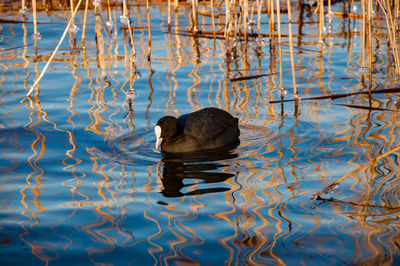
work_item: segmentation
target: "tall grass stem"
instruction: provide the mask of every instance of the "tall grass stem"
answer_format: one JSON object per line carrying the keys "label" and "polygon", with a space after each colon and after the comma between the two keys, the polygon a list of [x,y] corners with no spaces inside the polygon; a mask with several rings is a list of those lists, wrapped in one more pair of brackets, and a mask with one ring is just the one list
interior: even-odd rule
{"label": "tall grass stem", "polygon": [[81,4],[82,0],[79,0],[78,4],[77,4],[73,13],[69,20],[67,25],[64,31],[62,36],[59,41],[59,42],[56,47],[53,51],[50,57],[45,66],[41,72],[39,76],[31,87],[26,96],[29,97],[33,90],[37,89],[37,87],[40,81],[44,75],[53,59],[66,36],[70,28],[73,23],[76,13],[79,8],[80,4]]}

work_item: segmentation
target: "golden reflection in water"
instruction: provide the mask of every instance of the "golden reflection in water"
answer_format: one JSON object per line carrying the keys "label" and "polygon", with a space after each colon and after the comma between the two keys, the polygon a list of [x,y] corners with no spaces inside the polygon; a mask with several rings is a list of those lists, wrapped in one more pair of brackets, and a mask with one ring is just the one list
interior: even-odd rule
{"label": "golden reflection in water", "polygon": [[[28,97],[29,104],[23,103],[30,109],[30,123],[24,126],[25,129],[33,133],[37,137],[31,144],[32,155],[28,159],[29,164],[33,170],[26,178],[26,186],[20,190],[22,197],[21,202],[25,208],[21,214],[25,216],[28,220],[18,223],[23,227],[24,231],[20,236],[22,240],[32,248],[32,253],[39,258],[48,264],[49,261],[57,258],[58,254],[53,250],[35,243],[36,241],[33,242],[29,241],[29,230],[24,224],[30,224],[29,228],[39,225],[39,221],[37,217],[41,212],[45,212],[47,209],[40,204],[39,200],[41,188],[43,187],[42,178],[45,172],[38,164],[39,160],[42,158],[46,148],[45,141],[45,136],[39,131],[34,128],[41,123],[43,113],[40,109],[40,105],[36,97],[34,101]],[[32,201],[36,210],[30,207],[29,201],[26,201],[30,191],[34,195]],[[50,257],[50,253],[55,254],[55,257]]]}
{"label": "golden reflection in water", "polygon": [[[24,103],[31,111],[30,121],[32,121],[23,127],[36,135],[36,138],[31,145],[33,153],[28,159],[29,164],[35,170],[27,176],[26,181],[27,185],[19,192],[23,195],[22,204],[26,207],[23,213],[25,217],[30,210],[29,204],[25,202],[27,195],[25,192],[28,188],[32,186],[31,179],[32,176],[36,175],[35,181],[38,185],[29,190],[35,195],[33,201],[34,205],[37,210],[31,213],[32,217],[36,222],[28,227],[30,228],[39,225],[39,219],[36,217],[42,212],[47,211],[46,207],[44,207],[39,203],[40,192],[44,186],[41,180],[45,173],[45,171],[38,165],[40,160],[42,159],[46,149],[46,138],[44,134],[34,128],[44,122],[49,124],[57,131],[62,132],[67,134],[69,141],[72,146],[71,150],[66,151],[67,158],[76,158],[71,155],[76,149],[76,146],[73,140],[72,132],[58,128],[57,124],[47,119],[48,115],[42,108],[37,97],[32,100],[31,98],[27,98],[29,105],[24,102]],[[47,263],[51,260],[57,259],[60,256],[53,249],[36,244],[29,241],[29,229],[21,221],[21,225],[25,231],[21,236],[25,243],[29,244],[32,248],[33,254]],[[40,151],[37,152],[36,148],[40,142]],[[35,123],[33,114],[36,112]],[[63,219],[69,218],[67,217]]]}
{"label": "golden reflection in water", "polygon": [[[167,43],[170,52],[167,74],[168,99],[164,100],[166,113],[178,114],[177,92],[186,92],[188,102],[194,110],[201,108],[200,94],[207,94],[208,102],[238,114],[243,126],[257,120],[266,128],[273,122],[281,122],[279,128],[288,132],[285,136],[289,145],[286,149],[281,138],[267,140],[268,145],[242,150],[240,163],[220,172],[235,173],[235,177],[223,181],[231,188],[223,194],[229,208],[214,215],[230,227],[231,234],[217,240],[230,254],[225,264],[233,264],[243,258],[251,264],[266,263],[284,264],[279,251],[283,243],[293,243],[304,249],[315,248],[315,253],[322,257],[325,252],[314,244],[334,242],[341,248],[346,248],[345,243],[334,234],[330,236],[320,236],[319,231],[327,228],[334,232],[340,231],[352,238],[355,246],[354,262],[393,263],[393,255],[398,253],[398,235],[386,229],[387,224],[398,228],[397,215],[400,204],[398,192],[398,156],[391,156],[375,162],[370,166],[348,178],[334,196],[335,200],[321,203],[329,206],[333,211],[342,215],[344,221],[341,227],[319,214],[294,219],[289,212],[310,213],[307,201],[290,208],[298,196],[308,195],[302,189],[301,171],[295,163],[301,159],[300,143],[311,142],[310,153],[316,157],[325,154],[321,147],[328,138],[331,157],[349,156],[348,165],[356,167],[363,162],[373,160],[381,153],[396,148],[399,122],[396,116],[391,112],[372,113],[366,110],[346,109],[346,122],[330,125],[338,133],[332,137],[328,129],[321,128],[318,120],[336,118],[334,114],[320,113],[326,103],[320,102],[302,104],[303,114],[293,119],[293,125],[285,130],[282,125],[290,121],[279,114],[272,105],[267,105],[264,98],[273,97],[278,83],[274,75],[262,79],[230,83],[225,77],[238,72],[244,66],[243,75],[251,75],[248,47],[241,47],[244,51],[239,60],[228,65],[228,71],[224,61],[218,65],[210,64],[212,78],[207,92],[202,85],[206,78],[201,72],[199,60],[212,60],[221,55],[214,49],[210,52],[199,50],[198,40],[169,34]],[[140,243],[123,226],[130,212],[125,205],[132,201],[139,201],[134,194],[143,188],[147,195],[143,217],[154,225],[156,230],[140,241],[146,241],[151,245],[148,250],[155,261],[159,261],[161,253],[165,255],[162,259],[166,265],[173,258],[180,258],[184,263],[197,262],[188,257],[184,257],[184,248],[206,244],[201,230],[213,230],[213,225],[204,224],[201,229],[191,226],[202,210],[207,208],[209,204],[203,196],[180,197],[158,214],[151,202],[156,185],[153,181],[155,175],[158,183],[163,175],[162,162],[147,167],[148,180],[143,186],[138,185],[134,171],[127,173],[124,168],[129,164],[110,167],[106,154],[96,148],[87,148],[95,178],[88,180],[87,174],[76,170],[83,162],[76,154],[78,149],[74,135],[76,112],[74,107],[81,80],[77,73],[77,67],[74,63],[75,57],[71,55],[72,76],[76,79],[69,94],[68,120],[71,130],[60,129],[56,123],[49,121],[37,98],[28,98],[24,103],[29,111],[29,122],[23,127],[36,137],[30,145],[32,154],[27,158],[32,171],[25,179],[26,186],[20,190],[24,209],[21,214],[27,219],[20,223],[24,230],[20,237],[32,248],[32,253],[46,263],[60,257],[55,250],[38,242],[31,242],[29,238],[30,229],[40,224],[39,215],[47,210],[40,200],[43,183],[44,170],[39,166],[46,150],[46,136],[36,127],[44,123],[52,125],[55,130],[65,133],[71,146],[65,153],[65,157],[62,161],[64,171],[70,171],[75,178],[61,183],[71,189],[74,209],[59,220],[58,225],[76,215],[79,209],[94,206],[95,218],[77,226],[82,229],[95,241],[104,244],[89,250],[89,257],[93,263],[97,263],[95,255],[113,250],[118,246],[132,246]],[[90,123],[86,129],[107,139],[123,130],[115,118],[119,112],[117,99],[119,83],[117,79],[112,79],[114,87],[107,85],[107,78],[112,72],[111,66],[117,66],[118,44],[110,44],[96,21],[97,47],[97,75],[94,81],[85,49],[83,56],[91,93],[89,113]],[[320,50],[317,56],[307,62],[307,66],[318,72],[316,76],[307,76],[306,71],[297,71],[298,77],[312,84],[302,92],[307,96],[316,87],[319,94],[327,95],[337,89],[331,87],[334,71],[325,66],[332,64],[332,51],[329,47],[328,54]],[[303,171],[322,183],[329,184],[339,174],[329,162],[314,162],[310,159],[306,162]],[[313,122],[319,139],[310,140],[297,132],[302,119]],[[192,65],[190,76],[191,87],[182,89],[176,77],[183,66]],[[346,72],[351,73],[360,65],[350,46]],[[363,105],[385,106],[388,100],[364,97],[358,99]],[[154,92],[150,75],[148,81],[149,104],[146,113],[153,109],[151,97]],[[168,233],[173,234],[172,241],[166,245],[159,244],[158,240]],[[31,73],[27,70],[30,62],[26,59],[27,46],[23,53],[26,75],[24,87]],[[106,101],[110,91],[113,98],[112,104],[116,111],[109,113]],[[195,191],[201,187],[200,180],[194,180],[189,192]],[[380,87],[369,72],[369,88]],[[87,193],[85,180],[98,190],[94,193]],[[341,89],[355,91],[362,85],[351,86],[345,83]],[[246,147],[253,145],[249,139],[243,138],[241,146]],[[311,225],[307,234],[302,233],[304,225],[299,220]],[[298,53],[299,66],[308,59]],[[130,122],[132,132],[137,124],[131,115]],[[276,60],[270,60],[270,70],[276,69]],[[376,62],[375,68],[382,67],[383,58]],[[138,47],[145,47],[143,38],[139,38]],[[176,18],[175,32],[179,31],[179,24]],[[26,44],[26,25],[22,24]],[[124,75],[130,71],[126,64]],[[218,80],[217,70],[223,73]],[[151,127],[150,117],[146,126]],[[167,221],[166,225],[161,222],[163,218]],[[347,99],[351,103],[357,99]],[[352,190],[347,195],[345,189]],[[381,258],[381,254],[391,254]],[[257,61],[259,70],[262,64]]]}
{"label": "golden reflection in water", "polygon": [[[166,109],[167,113],[173,116],[178,116],[179,113],[175,105],[178,87],[178,82],[176,78],[177,74],[182,66],[187,63],[183,61],[183,55],[181,54],[185,53],[183,46],[180,44],[182,43],[181,36],[178,34],[180,30],[178,10],[174,10],[174,32],[176,34],[171,34],[171,29],[168,29],[170,34],[168,41],[171,46],[169,50],[170,52],[170,60],[167,75],[167,79],[170,83],[168,87],[168,99],[165,104]],[[174,36],[175,42],[172,42],[172,35]],[[172,49],[174,47],[177,49]]]}
{"label": "golden reflection in water", "polygon": [[[71,194],[72,199],[76,204],[77,208],[73,211],[69,217],[66,217],[59,222],[60,224],[65,220],[73,216],[78,208],[82,207],[82,202],[86,201],[90,198],[79,191],[79,188],[82,183],[82,180],[87,174],[83,172],[77,172],[76,169],[83,161],[82,159],[74,155],[77,150],[77,146],[75,142],[75,138],[73,132],[75,128],[74,119],[78,114],[73,108],[75,103],[76,95],[79,91],[79,86],[82,79],[77,74],[77,66],[75,63],[76,58],[74,53],[72,52],[70,62],[73,69],[72,73],[75,79],[75,81],[71,89],[68,100],[69,100],[69,105],[66,109],[72,114],[66,119],[71,125],[71,132],[66,130],[65,131],[68,135],[68,140],[72,147],[71,149],[66,151],[66,157],[62,160],[62,164],[66,166],[62,169],[65,171],[70,171],[75,178],[63,182],[63,185],[71,188],[72,196]],[[86,49],[83,49],[83,60],[84,62],[83,66],[87,71],[90,82],[88,83],[92,83],[90,71],[88,67],[88,60],[86,56]]]}
{"label": "golden reflection in water", "polygon": [[197,90],[200,83],[201,79],[197,73],[199,69],[199,57],[197,49],[198,49],[198,39],[193,37],[192,42],[193,40],[192,48],[195,53],[196,53],[191,62],[193,66],[192,70],[191,71],[188,76],[189,77],[191,78],[193,85],[192,85],[188,88],[186,93],[187,95],[187,99],[193,110],[198,110],[199,108],[198,104],[196,100],[197,94]]}
{"label": "golden reflection in water", "polygon": [[[164,251],[163,247],[160,245],[156,243],[157,239],[161,237],[163,233],[162,230],[162,226],[161,226],[159,221],[159,217],[151,217],[150,211],[152,207],[153,206],[149,204],[147,209],[144,212],[144,217],[148,220],[153,222],[157,228],[157,232],[152,235],[147,236],[147,240],[152,247],[147,249],[149,250],[148,251],[154,259],[154,261],[158,261],[157,255],[155,254],[158,254]],[[151,174],[151,172],[149,172],[149,177]]]}
{"label": "golden reflection in water", "polygon": [[[381,249],[386,249],[390,250],[396,246],[396,241],[389,231],[386,236],[381,225],[394,220],[383,218],[392,212],[391,208],[398,211],[399,203],[399,198],[392,193],[399,184],[394,177],[398,175],[397,165],[399,164],[397,157],[390,156],[380,161],[373,162],[370,166],[351,177],[354,181],[346,180],[346,182],[353,182],[351,189],[356,193],[343,198],[344,202],[337,202],[336,211],[349,217],[350,220],[355,219],[360,221],[359,227],[351,229],[350,237],[354,237],[356,245],[355,261],[365,261],[369,262],[376,261],[378,254],[396,254],[398,250],[394,252],[388,252]],[[398,141],[396,135],[393,131],[397,131],[388,117],[394,115],[385,111],[374,116],[374,121],[379,121],[379,126],[375,123],[370,122],[372,113],[368,111],[362,111],[350,110],[353,118],[348,120],[345,131],[339,133],[340,135],[346,136],[345,140],[346,153],[348,154],[357,147],[362,147],[365,152],[361,153],[353,152],[353,156],[348,163],[358,167],[360,161],[370,161],[385,151],[389,151],[397,146]],[[354,230],[359,232],[359,235],[366,236],[358,239],[354,236]],[[386,261],[394,259],[390,256],[389,258],[381,258]],[[334,138],[339,141],[339,137]],[[371,226],[374,224],[378,226]]]}
{"label": "golden reflection in water", "polygon": [[[92,185],[97,188],[97,192],[90,197],[90,205],[94,205],[97,219],[92,221],[88,221],[81,225],[77,225],[87,232],[95,240],[103,244],[96,248],[94,247],[89,249],[88,254],[94,264],[98,262],[93,258],[96,254],[100,254],[114,250],[116,246],[130,247],[136,244],[143,240],[135,240],[133,235],[125,228],[124,224],[128,214],[126,205],[132,201],[132,197],[136,192],[133,185],[126,186],[131,183],[135,184],[135,177],[133,173],[130,175],[118,167],[114,167],[110,168],[104,161],[108,155],[95,148],[88,148],[87,151],[90,155],[93,163],[93,173],[96,173],[102,179],[96,178]],[[127,197],[120,197],[128,192]],[[130,187],[128,191],[125,188]]]}
{"label": "golden reflection in water", "polygon": [[[45,136],[34,127],[41,123],[42,112],[38,110],[39,104],[36,98],[34,103],[31,99],[28,99],[29,103],[21,102],[30,110],[29,117],[29,123],[23,127],[24,129],[34,134],[36,138],[35,139],[30,146],[32,154],[28,159],[28,163],[33,170],[25,179],[26,185],[19,191],[22,196],[20,202],[24,209],[21,211],[21,215],[27,219],[18,223],[22,228],[24,232],[20,234],[20,238],[31,248],[32,253],[47,264],[52,260],[56,259],[60,256],[52,249],[41,245],[34,240],[30,240],[30,228],[34,227],[40,223],[37,217],[40,213],[46,211],[46,207],[42,206],[39,201],[40,191],[43,186],[42,180],[41,179],[45,171],[37,164],[42,157],[46,148],[45,141]],[[24,69],[27,74],[23,84],[26,90],[26,82],[30,75],[30,73],[27,69],[29,65],[26,55],[28,50],[27,45],[27,31],[26,26],[23,22],[22,24],[24,48],[22,55],[25,62]],[[14,135],[16,139],[16,143],[18,143],[18,134]],[[4,84],[1,82],[1,88],[4,89]],[[35,64],[35,68],[37,75],[37,64]],[[21,147],[21,152],[23,152],[24,147]],[[31,193],[33,194],[33,198],[31,200]],[[32,202],[34,206],[30,206]]]}
{"label": "golden reflection in water", "polygon": [[[96,35],[97,60],[98,64],[96,82],[95,86],[92,87],[93,82],[90,77],[90,86],[92,89],[92,93],[89,102],[92,103],[92,108],[88,110],[93,122],[86,128],[97,134],[104,135],[107,139],[119,134],[124,129],[112,118],[118,115],[120,110],[117,104],[118,102],[118,91],[117,89],[120,85],[119,80],[113,77],[119,60],[118,51],[119,46],[117,42],[114,41],[110,38],[117,38],[116,31],[115,33],[103,35],[103,23],[96,20],[95,29]],[[125,67],[123,74],[122,75],[126,77],[126,82],[122,85],[121,90],[128,94],[130,88],[125,90],[125,87],[128,83],[133,87],[133,83],[129,83],[131,77],[127,78],[127,73],[130,73],[130,65],[128,65],[129,53],[128,49],[126,48],[127,42],[127,37],[125,33],[124,37]],[[132,116],[133,111],[131,105],[131,99],[127,96],[123,105],[127,114],[129,117],[129,127],[133,130],[134,128]],[[109,90],[112,96],[111,105],[115,111],[109,115],[108,111],[111,109],[108,105],[108,100]],[[128,108],[125,107],[127,102],[129,106]],[[88,73],[92,72],[87,68]]]}

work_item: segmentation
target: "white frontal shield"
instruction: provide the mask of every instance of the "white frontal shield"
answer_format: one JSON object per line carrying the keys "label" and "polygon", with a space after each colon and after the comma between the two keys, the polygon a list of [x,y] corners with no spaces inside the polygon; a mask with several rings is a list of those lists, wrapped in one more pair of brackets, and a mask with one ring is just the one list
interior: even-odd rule
{"label": "white frontal shield", "polygon": [[157,150],[161,144],[163,139],[161,137],[161,127],[157,125],[156,127],[155,125],[154,131],[156,136],[156,140],[155,149]]}

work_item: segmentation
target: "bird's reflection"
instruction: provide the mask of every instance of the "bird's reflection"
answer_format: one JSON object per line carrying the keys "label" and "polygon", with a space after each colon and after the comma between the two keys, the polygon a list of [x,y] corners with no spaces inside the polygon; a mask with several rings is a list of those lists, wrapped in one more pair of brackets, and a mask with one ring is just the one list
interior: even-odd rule
{"label": "bird's reflection", "polygon": [[[223,182],[235,176],[235,174],[227,172],[227,169],[232,165],[224,161],[224,163],[218,162],[220,160],[233,159],[237,157],[238,155],[227,150],[205,154],[197,155],[179,155],[163,154],[163,161],[164,163],[162,175],[159,176],[158,185],[159,191],[166,197],[176,197],[189,196],[227,191],[230,189],[225,187]],[[201,184],[210,184],[221,183],[221,185],[217,187],[213,186],[208,188],[200,188],[199,185],[200,184],[194,180],[199,180]],[[185,193],[181,191],[185,188],[191,190]]]}

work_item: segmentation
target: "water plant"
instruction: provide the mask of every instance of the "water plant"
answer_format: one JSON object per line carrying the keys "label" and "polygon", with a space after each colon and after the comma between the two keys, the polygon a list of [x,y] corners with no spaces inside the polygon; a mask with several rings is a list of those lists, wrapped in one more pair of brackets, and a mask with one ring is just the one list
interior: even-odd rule
{"label": "water plant", "polygon": [[[203,10],[200,10],[198,1],[194,0],[190,2],[192,7],[190,16],[191,34],[197,38],[216,38],[222,34],[225,38],[227,62],[229,62],[231,57],[235,57],[238,51],[239,45],[243,42],[244,52],[248,48],[249,37],[253,43],[265,36],[270,36],[270,41],[279,45],[279,62],[280,87],[284,88],[282,81],[282,31],[281,12],[286,13],[288,19],[287,34],[292,73],[292,89],[294,97],[299,97],[297,90],[294,56],[292,5],[291,1],[286,1],[286,6],[282,8],[282,2],[270,0],[265,3],[258,0],[254,2],[229,0],[225,0],[224,5],[213,1],[202,4]],[[372,21],[384,19],[386,23],[386,34],[394,66],[393,74],[398,78],[400,72],[398,24],[399,10],[399,1],[379,0],[375,2],[371,0],[360,0],[360,8],[352,8],[352,11],[361,10],[360,14],[346,12],[331,12],[331,0],[327,1],[327,6],[323,0],[312,2],[300,1],[294,5],[299,9],[301,14],[306,10],[310,13],[318,13],[318,32],[320,49],[324,49],[326,34],[332,35],[331,22],[333,16],[357,19],[361,19],[362,23],[361,33],[362,37],[361,48],[362,53],[361,74],[365,74],[367,69],[372,72],[372,65],[373,57],[371,53],[374,34],[378,34],[380,29]],[[48,62],[26,95],[29,96],[38,85],[68,31],[78,32],[74,23],[74,19],[82,1],[77,1],[75,12],[73,8],[74,2],[70,0],[71,11],[65,31]],[[131,67],[136,69],[134,61],[135,53],[133,34],[126,0],[122,4],[122,15],[124,27],[128,29],[131,41]],[[93,7],[96,14],[102,17],[100,9],[103,4],[97,0],[90,5],[88,0],[86,0],[82,33],[82,47],[84,44],[88,8]],[[147,59],[151,64],[151,15],[149,9],[149,0],[146,0],[148,42]],[[198,17],[205,14],[204,9],[209,10],[212,21],[211,28],[201,29],[198,21]],[[32,0],[34,31],[32,38],[40,40],[40,34],[37,29],[36,0]],[[107,16],[107,23],[112,23],[111,13],[113,8],[118,8],[118,3],[107,1],[105,5]],[[223,31],[216,29],[215,18],[221,16],[225,17]],[[261,15],[266,12],[268,16],[268,26],[261,25]],[[171,27],[171,1],[168,0],[168,27]],[[174,1],[174,13],[181,3]],[[328,18],[329,33],[326,32],[325,22]],[[255,34],[253,25],[257,24],[257,31]],[[131,71],[131,79],[137,71]],[[215,9],[219,10],[218,14],[213,13]],[[24,0],[20,5],[25,8]],[[356,7],[356,2],[351,2],[354,7]],[[220,11],[222,5],[225,9]],[[384,17],[378,17],[382,13]],[[268,29],[268,33],[262,33]],[[365,51],[369,52],[367,57]],[[277,35],[278,40],[274,41]],[[204,23],[203,27],[208,26]]]}

